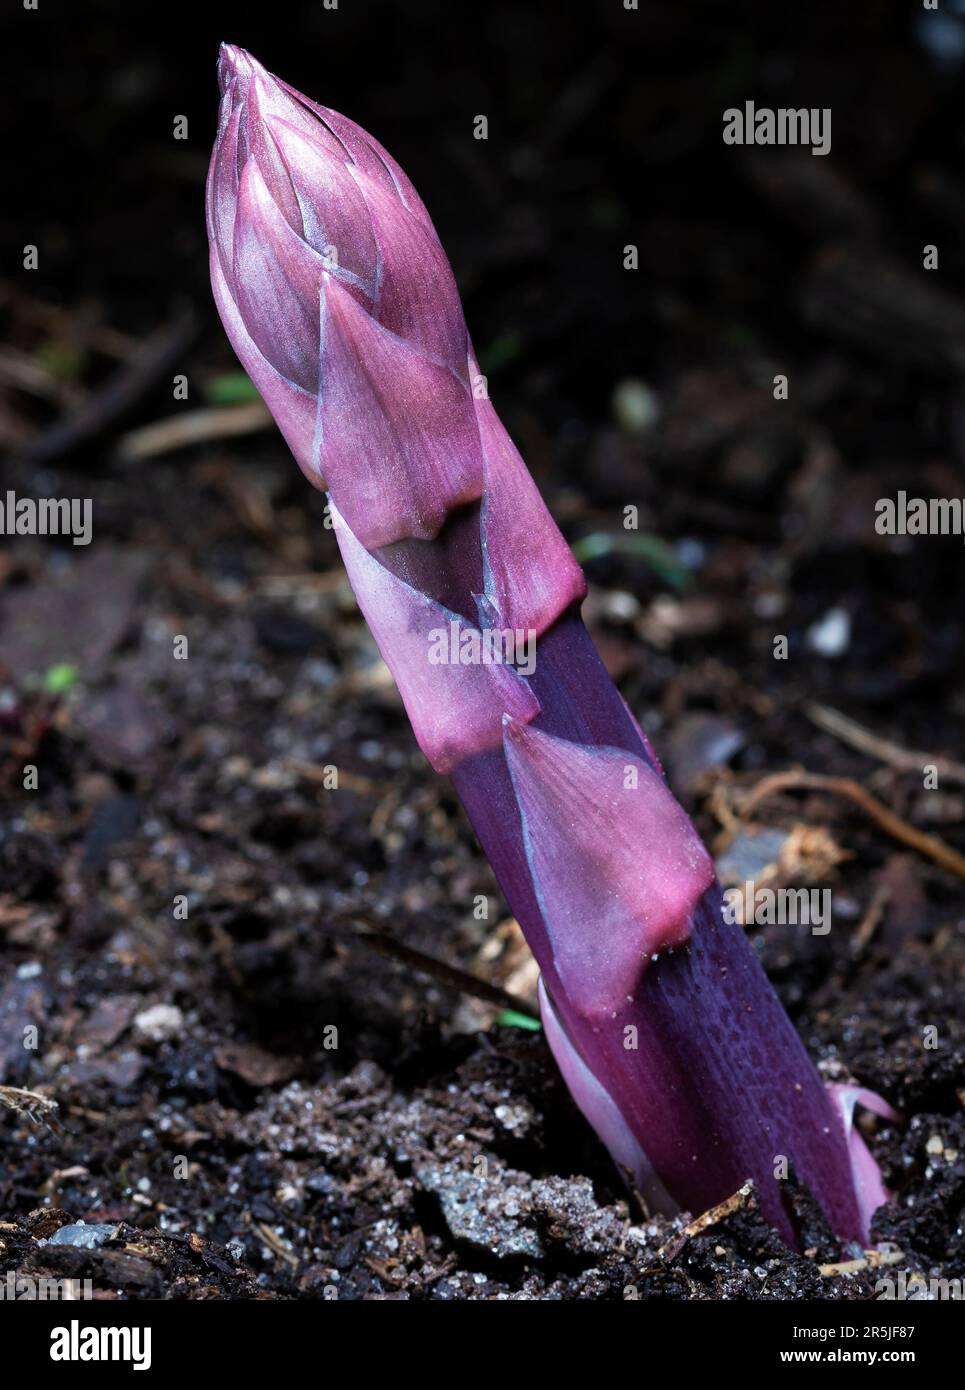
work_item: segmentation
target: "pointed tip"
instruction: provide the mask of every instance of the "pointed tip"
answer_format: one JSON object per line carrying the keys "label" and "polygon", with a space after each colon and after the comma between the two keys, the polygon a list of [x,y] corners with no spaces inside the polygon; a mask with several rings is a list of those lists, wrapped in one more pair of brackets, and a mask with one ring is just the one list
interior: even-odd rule
{"label": "pointed tip", "polygon": [[237,45],[223,42],[219,45],[218,66],[218,77],[222,93],[226,90],[231,81],[237,77],[249,77],[262,70],[260,65],[247,50]]}

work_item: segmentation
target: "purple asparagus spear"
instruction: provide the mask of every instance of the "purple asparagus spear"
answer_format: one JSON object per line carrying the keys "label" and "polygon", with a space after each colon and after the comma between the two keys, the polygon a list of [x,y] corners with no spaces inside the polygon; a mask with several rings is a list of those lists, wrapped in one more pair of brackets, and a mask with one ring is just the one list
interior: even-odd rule
{"label": "purple asparagus spear", "polygon": [[753,1178],[763,1210],[789,1243],[796,1237],[778,1176],[788,1165],[812,1191],[841,1239],[868,1242],[871,1213],[888,1196],[852,1116],[856,1102],[894,1117],[884,1102],[856,1088],[825,1088],[739,926],[725,913],[711,858],[667,786],[657,757],[606,672],[579,616],[586,582],[490,401],[470,343],[451,269],[422,201],[392,157],[357,125],[281,83],[242,50],[225,44],[218,64],[223,99],[206,194],[212,283],[227,334],[311,483],[327,492],[336,535],[355,594],[399,690],[419,744],[433,767],[451,778],[541,969],[540,999],[547,1038],[571,1092],[621,1168],[655,1209],[702,1211]]}

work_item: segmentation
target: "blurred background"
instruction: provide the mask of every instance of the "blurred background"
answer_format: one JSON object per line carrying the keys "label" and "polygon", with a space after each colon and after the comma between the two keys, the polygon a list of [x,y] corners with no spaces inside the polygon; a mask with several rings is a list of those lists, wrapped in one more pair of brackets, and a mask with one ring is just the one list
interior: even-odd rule
{"label": "blurred background", "polygon": [[[381,0],[246,5],[42,0],[36,13],[8,5],[0,19],[9,128],[0,307],[0,496],[91,498],[93,542],[0,537],[0,1082],[42,1098],[13,1104],[0,1157],[0,1212],[19,1223],[8,1250],[28,1268],[37,1238],[80,1216],[142,1246],[85,1255],[96,1276],[144,1293],[313,1295],[337,1271],[354,1296],[485,1297],[507,1289],[607,1298],[626,1276],[614,1175],[559,1086],[531,1020],[535,969],[449,789],[427,769],[348,589],[322,510],[232,357],[208,289],[202,188],[217,118],[216,46],[234,41],[307,95],[352,117],[393,152],[422,194],[453,265],[490,393],[591,580],[586,616],[607,663],[715,852],[724,882],[831,886],[835,927],[827,938],[766,926],[753,936],[765,965],[830,1079],[855,1075],[918,1120],[883,1158],[908,1196],[891,1234],[928,1262],[948,1260],[965,1182],[954,1028],[960,1013],[965,780],[962,538],[878,536],[874,502],[897,494],[965,498],[965,128],[962,121],[965,4],[944,0],[938,14],[908,0],[798,5],[603,0],[462,6]],[[831,155],[723,144],[724,109],[757,106],[832,108]],[[516,1213],[467,1219],[462,1134],[517,1176]],[[652,1276],[662,1296],[722,1296],[711,1267]],[[825,1296],[829,1288],[798,1262],[773,1283],[788,1296]],[[163,1233],[198,1235],[193,1265],[169,1262]],[[730,1242],[737,1281],[764,1237],[753,1229]],[[44,1125],[42,1097],[56,1098],[70,1139]],[[602,1285],[583,1279],[593,1220]],[[192,1182],[171,1178],[173,1153],[190,1155]],[[942,1048],[923,1052],[924,1027],[939,1026]]]}

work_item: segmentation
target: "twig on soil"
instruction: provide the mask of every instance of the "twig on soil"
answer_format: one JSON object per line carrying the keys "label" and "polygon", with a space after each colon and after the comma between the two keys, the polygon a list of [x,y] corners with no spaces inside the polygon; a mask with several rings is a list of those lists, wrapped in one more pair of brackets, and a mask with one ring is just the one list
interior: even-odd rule
{"label": "twig on soil", "polygon": [[965,857],[937,837],[918,830],[895,814],[857,782],[851,779],[810,773],[800,768],[766,776],[755,786],[741,806],[741,821],[746,822],[753,810],[774,793],[787,790],[817,790],[844,797],[859,806],[873,822],[896,840],[917,850],[926,857],[965,880]]}
{"label": "twig on soil", "polygon": [[[362,796],[372,795],[386,789],[389,784],[376,782],[363,776],[339,768],[339,786]],[[324,785],[329,774],[324,767],[302,759],[285,758],[282,765],[295,772],[306,781]]]}
{"label": "twig on soil", "polygon": [[116,457],[123,462],[137,462],[211,441],[251,434],[274,426],[273,418],[265,405],[260,400],[229,407],[206,408],[168,417],[131,431],[122,436],[116,450]]}
{"label": "twig on soil", "polygon": [[0,279],[0,308],[8,312],[27,325],[55,338],[66,339],[74,346],[81,349],[91,348],[105,356],[122,361],[130,357],[135,343],[128,334],[101,322],[99,306],[88,301],[66,306],[50,304],[22,290],[13,282]]}
{"label": "twig on soil", "polygon": [[20,451],[26,460],[36,463],[63,456],[98,434],[139,400],[170,368],[178,363],[197,331],[199,317],[191,307],[182,311],[174,321],[155,331],[99,390],[95,391],[73,412],[57,420],[34,436]]}
{"label": "twig on soil", "polygon": [[754,1183],[748,1180],[732,1195],[694,1219],[658,1250],[658,1259],[673,1261],[691,1238],[701,1234],[735,1212],[745,1209],[754,1199]]}
{"label": "twig on soil", "polygon": [[234,941],[228,932],[218,923],[214,922],[211,928],[213,947],[226,973],[234,986],[240,990],[244,990],[244,981],[235,959],[234,950]]}
{"label": "twig on soil", "polygon": [[863,1257],[842,1262],[819,1265],[819,1273],[825,1277],[835,1277],[896,1264],[905,1259],[904,1251],[895,1249],[886,1251],[867,1250]]}
{"label": "twig on soil", "polygon": [[891,895],[887,883],[879,882],[873,893],[872,897],[853,938],[855,948],[862,951],[872,940],[879,925]]}
{"label": "twig on soil", "polygon": [[297,597],[300,593],[332,593],[349,586],[343,569],[329,571],[280,575],[267,575],[254,578],[250,585],[250,592],[256,594],[264,593],[273,598]]}
{"label": "twig on soil", "polygon": [[900,771],[921,773],[925,766],[933,765],[940,779],[965,785],[965,765],[941,755],[906,749],[875,734],[841,712],[819,703],[810,702],[804,706],[805,715],[816,725],[850,746]]}
{"label": "twig on soil", "polygon": [[16,1112],[26,1114],[35,1124],[45,1124],[52,1128],[58,1128],[52,1114],[58,1109],[58,1102],[40,1093],[25,1089],[4,1086],[0,1086],[0,1104]]}
{"label": "twig on soil", "polygon": [[395,940],[383,931],[366,924],[356,923],[352,925],[354,937],[381,955],[426,976],[447,988],[476,998],[500,1010],[515,1012],[534,1019],[540,1018],[536,1008],[523,999],[497,986]]}
{"label": "twig on soil", "polygon": [[298,1258],[288,1244],[281,1239],[271,1228],[264,1223],[249,1217],[251,1228],[262,1242],[276,1257],[281,1259],[292,1268],[297,1268],[299,1262]]}
{"label": "twig on soil", "polygon": [[12,347],[1,347],[0,352],[0,384],[13,387],[27,394],[54,402],[62,408],[78,408],[84,396],[74,384],[60,379],[34,358]]}

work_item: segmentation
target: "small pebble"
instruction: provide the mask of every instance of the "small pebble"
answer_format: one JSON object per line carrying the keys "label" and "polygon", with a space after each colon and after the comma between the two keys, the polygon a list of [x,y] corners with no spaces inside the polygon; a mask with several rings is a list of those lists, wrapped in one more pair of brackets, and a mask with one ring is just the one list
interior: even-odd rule
{"label": "small pebble", "polygon": [[642,434],[651,429],[659,420],[661,412],[659,399],[653,389],[637,378],[627,378],[617,383],[612,393],[611,404],[614,417],[623,430],[631,434]]}
{"label": "small pebble", "polygon": [[845,609],[836,607],[831,609],[807,629],[805,643],[810,650],[823,657],[832,658],[841,656],[849,648],[851,635],[851,618]]}
{"label": "small pebble", "polygon": [[107,1243],[118,1229],[117,1225],[98,1223],[87,1224],[83,1221],[62,1227],[50,1237],[49,1244],[67,1245],[79,1248],[94,1249]]}
{"label": "small pebble", "polygon": [[181,1034],[184,1028],[184,1017],[182,1011],[176,1006],[165,1004],[157,1004],[139,1013],[134,1020],[134,1026],[137,1032],[150,1041],[159,1042],[167,1040]]}

